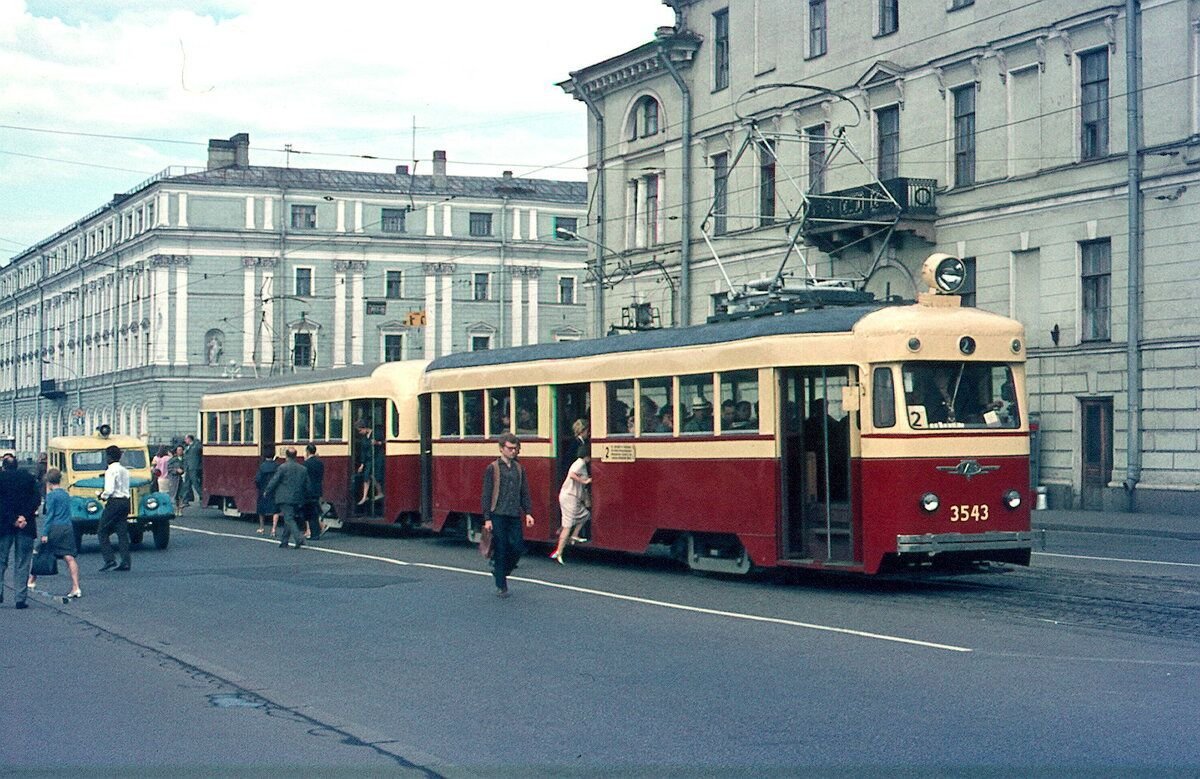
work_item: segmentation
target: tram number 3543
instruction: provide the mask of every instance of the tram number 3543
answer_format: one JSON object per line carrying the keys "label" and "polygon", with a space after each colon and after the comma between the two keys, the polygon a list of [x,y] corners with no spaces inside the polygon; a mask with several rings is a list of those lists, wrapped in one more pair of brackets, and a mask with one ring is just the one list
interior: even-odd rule
{"label": "tram number 3543", "polygon": [[950,522],[965,522],[972,521],[979,522],[988,520],[989,513],[987,504],[955,504],[950,506]]}

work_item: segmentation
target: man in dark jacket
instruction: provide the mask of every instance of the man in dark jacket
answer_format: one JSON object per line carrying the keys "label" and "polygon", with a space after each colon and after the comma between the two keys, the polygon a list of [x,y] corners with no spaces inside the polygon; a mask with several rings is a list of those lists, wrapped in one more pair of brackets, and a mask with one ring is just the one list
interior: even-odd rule
{"label": "man in dark jacket", "polygon": [[284,525],[280,547],[287,548],[289,539],[294,533],[295,537],[294,547],[298,549],[303,545],[304,541],[296,521],[297,514],[302,511],[308,500],[308,472],[297,460],[297,450],[290,446],[286,451],[286,460],[279,468],[268,484],[265,492],[273,497],[283,517]]}
{"label": "man in dark jacket", "polygon": [[481,503],[485,529],[491,531],[493,540],[493,574],[498,597],[508,598],[507,577],[516,566],[524,551],[522,517],[526,526],[532,527],[535,521],[531,513],[531,499],[528,483],[524,469],[517,460],[520,449],[520,440],[510,432],[499,435],[500,457],[484,470]]}
{"label": "man in dark jacket", "polygon": [[40,497],[36,480],[32,474],[18,468],[15,458],[6,454],[0,466],[0,602],[3,602],[3,580],[11,551],[13,555],[14,569],[15,608],[27,609],[28,582],[32,559],[32,552],[37,535],[36,512],[40,504]]}
{"label": "man in dark jacket", "polygon": [[183,459],[184,471],[183,481],[181,489],[182,495],[182,505],[187,506],[193,501],[193,493],[197,499],[202,499],[202,446],[195,436],[188,434],[184,438],[185,443]]}
{"label": "man in dark jacket", "polygon": [[308,475],[308,501],[305,508],[305,518],[307,522],[308,535],[311,540],[318,540],[324,532],[320,522],[321,512],[321,500],[323,493],[324,463],[317,455],[317,450],[315,444],[309,443],[306,448],[306,458],[303,465]]}

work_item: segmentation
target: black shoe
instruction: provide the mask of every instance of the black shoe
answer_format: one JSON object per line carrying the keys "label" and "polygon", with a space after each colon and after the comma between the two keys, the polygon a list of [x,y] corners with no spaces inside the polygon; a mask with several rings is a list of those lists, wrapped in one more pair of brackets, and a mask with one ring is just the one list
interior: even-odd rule
{"label": "black shoe", "polygon": [[131,570],[131,566],[128,564],[124,564],[117,566],[114,570],[123,572],[127,572]]}
{"label": "black shoe", "polygon": [[279,546],[282,549],[286,549],[288,546],[288,542],[286,541],[282,541]]}
{"label": "black shoe", "polygon": [[505,599],[509,597],[509,592],[506,587],[501,589],[497,589],[497,594],[496,592],[498,598]]}
{"label": "black shoe", "polygon": [[304,544],[304,540],[300,540],[294,544],[294,548],[297,549],[301,548]]}
{"label": "black shoe", "polygon": [[104,564],[100,570],[102,572],[110,571],[117,568],[118,564],[114,561],[109,561]]}
{"label": "black shoe", "polygon": [[24,601],[20,601],[15,603],[15,609],[24,609],[28,608],[28,604]]}

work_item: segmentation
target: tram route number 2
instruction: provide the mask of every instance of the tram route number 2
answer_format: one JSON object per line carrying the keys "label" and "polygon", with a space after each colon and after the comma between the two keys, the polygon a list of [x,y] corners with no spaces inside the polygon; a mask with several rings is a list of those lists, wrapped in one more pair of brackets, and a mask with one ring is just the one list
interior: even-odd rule
{"label": "tram route number 2", "polygon": [[950,506],[950,522],[963,522],[974,521],[978,522],[987,521],[989,516],[989,508],[987,504],[955,504]]}

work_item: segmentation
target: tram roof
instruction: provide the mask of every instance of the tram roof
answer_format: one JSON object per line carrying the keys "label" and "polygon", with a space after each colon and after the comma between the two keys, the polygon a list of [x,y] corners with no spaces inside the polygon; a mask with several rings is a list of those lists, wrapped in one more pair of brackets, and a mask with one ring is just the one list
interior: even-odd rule
{"label": "tram roof", "polygon": [[205,394],[210,395],[244,392],[281,387],[291,387],[323,383],[333,381],[369,377],[378,369],[381,363],[369,364],[307,371],[303,370],[291,373],[254,378],[247,378],[216,383],[206,388]]}
{"label": "tram roof", "polygon": [[807,310],[775,316],[638,332],[620,336],[514,347],[492,350],[455,353],[434,359],[427,368],[427,372],[442,370],[596,356],[600,355],[717,344],[767,336],[848,332],[864,317],[890,305],[886,304],[868,305]]}

